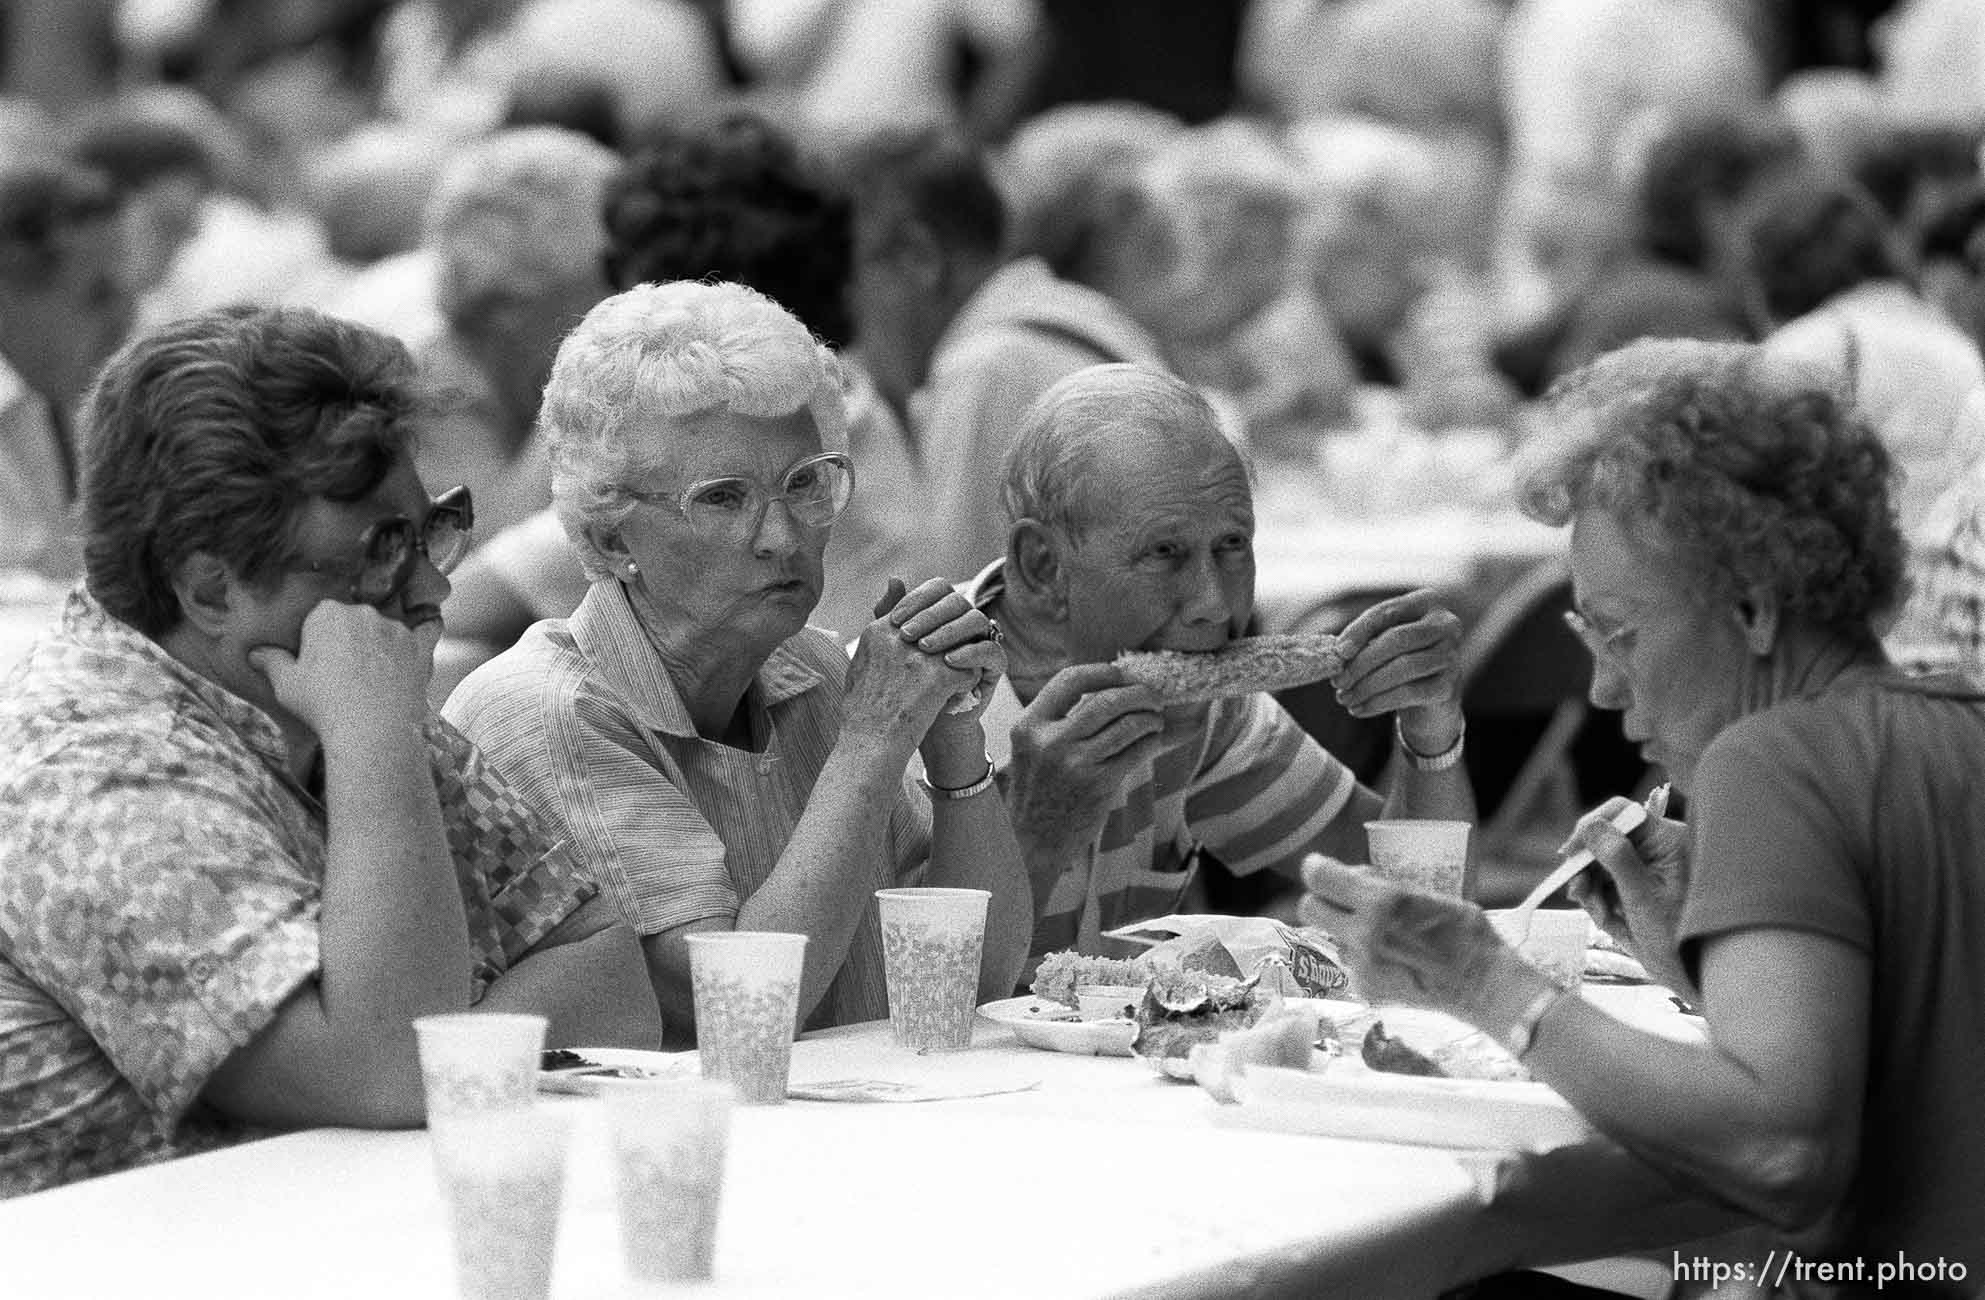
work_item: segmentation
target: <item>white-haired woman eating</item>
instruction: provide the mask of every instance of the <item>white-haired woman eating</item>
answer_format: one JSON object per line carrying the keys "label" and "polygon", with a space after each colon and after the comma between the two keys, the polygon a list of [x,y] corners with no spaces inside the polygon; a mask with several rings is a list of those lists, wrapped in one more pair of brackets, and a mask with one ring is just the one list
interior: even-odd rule
{"label": "white-haired woman eating", "polygon": [[[560,347],[540,415],[553,457],[555,506],[593,582],[571,619],[541,623],[457,688],[445,711],[528,796],[634,921],[671,1034],[693,1026],[686,936],[702,929],[778,930],[808,934],[801,1020],[814,1028],[887,1015],[874,888],[905,882],[983,888],[992,892],[980,988],[987,998],[1011,993],[1031,931],[1032,897],[998,794],[992,789],[977,708],[947,713],[947,703],[974,690],[983,701],[1005,665],[991,622],[937,580],[906,594],[893,581],[850,664],[836,641],[805,624],[819,594],[828,529],[854,488],[834,359],[797,320],[765,296],[735,284],[641,285],[599,303]],[[920,750],[930,799],[907,790],[906,766]]]}

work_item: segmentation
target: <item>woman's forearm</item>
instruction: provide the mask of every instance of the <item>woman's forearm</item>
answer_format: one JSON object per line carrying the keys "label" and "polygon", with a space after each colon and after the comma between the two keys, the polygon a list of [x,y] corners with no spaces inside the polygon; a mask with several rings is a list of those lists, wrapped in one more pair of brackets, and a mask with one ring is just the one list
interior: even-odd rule
{"label": "woman's forearm", "polygon": [[825,995],[844,962],[864,910],[872,904],[872,893],[894,875],[887,839],[888,816],[896,801],[908,755],[887,745],[845,732],[826,762],[791,837],[770,877],[740,907],[735,928],[807,934],[799,1016],[803,1023]]}
{"label": "woman's forearm", "polygon": [[355,726],[324,742],[327,853],[320,920],[320,984],[323,1012],[334,1032],[355,1037],[412,1042],[408,1024],[415,1016],[469,1007],[472,968],[467,922],[454,864],[447,844],[426,741],[416,719],[361,728]]}
{"label": "woman's forearm", "polygon": [[574,941],[533,949],[494,982],[479,1005],[480,1010],[533,1012],[548,1016],[547,1046],[591,1045],[654,1049],[661,1045],[663,1027],[641,950],[631,928],[617,923]]}
{"label": "woman's forearm", "polygon": [[980,1001],[987,1001],[1012,996],[1031,945],[1034,922],[1034,897],[1009,820],[996,789],[990,788],[968,799],[933,799],[933,837],[928,882],[934,886],[987,889],[990,895],[981,964]]}

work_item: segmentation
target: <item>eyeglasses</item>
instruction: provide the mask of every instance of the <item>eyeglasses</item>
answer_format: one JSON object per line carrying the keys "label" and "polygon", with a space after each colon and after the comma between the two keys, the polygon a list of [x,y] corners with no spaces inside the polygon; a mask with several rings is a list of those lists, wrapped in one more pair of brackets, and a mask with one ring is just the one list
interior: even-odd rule
{"label": "eyeglasses", "polygon": [[1595,658],[1603,658],[1615,664],[1624,664],[1633,647],[1637,631],[1625,626],[1603,631],[1594,620],[1577,609],[1570,609],[1563,612],[1564,622]]}
{"label": "eyeglasses", "polygon": [[630,498],[652,504],[673,506],[697,533],[709,539],[743,544],[755,536],[772,502],[783,503],[796,524],[813,528],[826,527],[846,508],[854,488],[853,460],[844,453],[828,452],[805,458],[786,470],[777,493],[768,493],[757,481],[743,477],[727,477],[696,482],[679,493],[626,490]]}
{"label": "eyeglasses", "polygon": [[376,521],[361,534],[359,560],[314,561],[300,567],[308,571],[351,580],[346,597],[353,603],[380,607],[404,589],[413,572],[416,555],[425,555],[442,574],[450,573],[466,553],[473,523],[473,506],[469,488],[460,485],[436,497],[419,526],[402,514]]}

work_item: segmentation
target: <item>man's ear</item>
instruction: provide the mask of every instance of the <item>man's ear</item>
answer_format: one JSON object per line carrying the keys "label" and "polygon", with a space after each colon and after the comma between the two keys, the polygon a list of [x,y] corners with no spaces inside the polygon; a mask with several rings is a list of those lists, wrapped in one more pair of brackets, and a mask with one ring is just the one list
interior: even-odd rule
{"label": "man's ear", "polygon": [[183,616],[202,633],[211,636],[219,635],[227,625],[234,601],[238,580],[222,560],[208,552],[196,551],[179,564],[172,578],[172,586]]}
{"label": "man's ear", "polygon": [[1761,657],[1769,655],[1775,647],[1780,628],[1779,605],[1774,594],[1760,586],[1738,601],[1732,614],[1743,635],[1747,649],[1755,656]]}
{"label": "man's ear", "polygon": [[1055,531],[1039,521],[1024,517],[1013,525],[1009,538],[1007,561],[1008,592],[1047,621],[1057,624],[1066,622],[1068,611],[1067,575],[1062,553],[1063,540]]}

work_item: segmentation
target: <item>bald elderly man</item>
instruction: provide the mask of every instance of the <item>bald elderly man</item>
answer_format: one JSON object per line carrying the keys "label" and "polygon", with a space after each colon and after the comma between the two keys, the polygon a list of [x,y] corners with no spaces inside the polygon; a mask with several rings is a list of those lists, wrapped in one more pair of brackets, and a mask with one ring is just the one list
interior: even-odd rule
{"label": "bald elderly man", "polygon": [[1394,716],[1400,760],[1386,796],[1365,787],[1266,694],[1165,708],[1149,688],[1131,683],[1110,661],[1123,650],[1211,651],[1242,635],[1254,611],[1253,502],[1245,467],[1198,390],[1161,373],[1129,364],[1087,368],[1058,382],[1031,408],[1006,460],[1002,495],[1010,526],[1006,555],[971,583],[970,595],[1004,630],[1010,668],[983,720],[1037,899],[1034,957],[1063,948],[1110,954],[1104,930],[1176,910],[1206,852],[1239,876],[1272,869],[1298,881],[1303,855],[1314,850],[1349,862],[1366,860],[1363,822],[1380,816],[1474,819],[1474,802],[1460,759],[1463,735],[1457,668],[1460,622],[1424,591],[1380,603],[1344,628],[1349,662],[1338,684],[1340,701],[1356,717]]}

